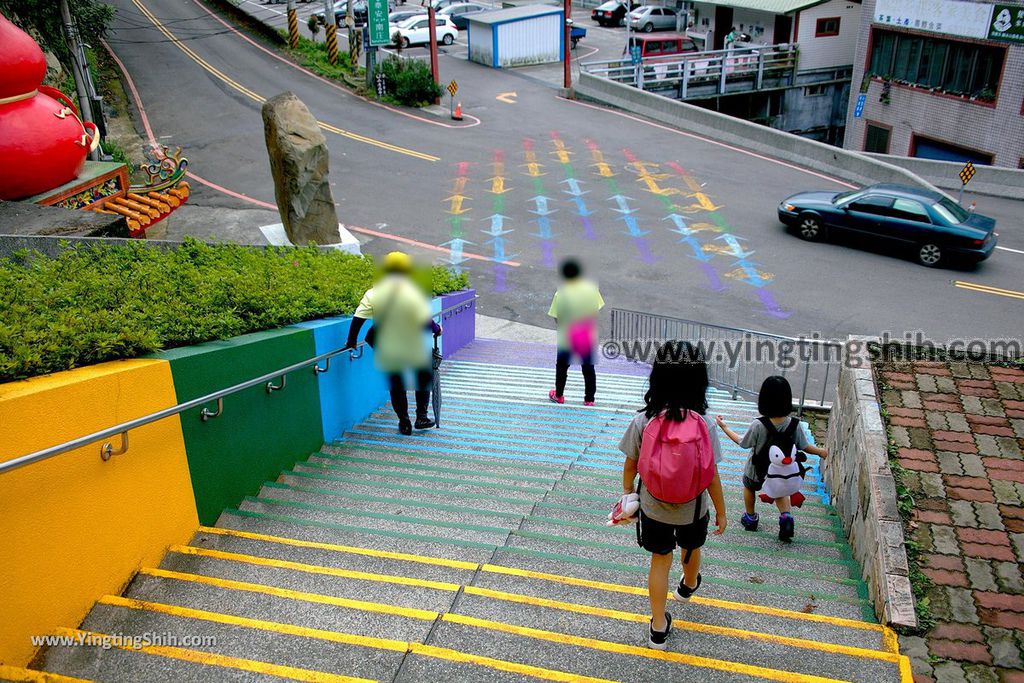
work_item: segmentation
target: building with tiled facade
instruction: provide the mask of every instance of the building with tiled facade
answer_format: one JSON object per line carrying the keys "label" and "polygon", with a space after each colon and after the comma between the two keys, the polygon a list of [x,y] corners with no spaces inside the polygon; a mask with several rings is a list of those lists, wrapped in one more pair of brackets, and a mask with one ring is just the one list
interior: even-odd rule
{"label": "building with tiled facade", "polygon": [[1024,168],[1024,0],[1008,2],[967,2],[960,0],[864,0],[861,26],[858,40],[844,146],[848,149],[951,161],[965,161],[1014,168]]}

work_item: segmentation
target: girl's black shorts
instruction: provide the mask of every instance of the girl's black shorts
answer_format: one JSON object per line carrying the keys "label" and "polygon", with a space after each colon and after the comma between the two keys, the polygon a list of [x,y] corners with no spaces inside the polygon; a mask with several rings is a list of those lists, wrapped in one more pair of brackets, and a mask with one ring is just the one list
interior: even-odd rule
{"label": "girl's black shorts", "polygon": [[705,543],[707,538],[710,516],[707,512],[704,517],[693,523],[685,525],[672,525],[650,518],[641,509],[637,526],[637,534],[638,544],[647,551],[655,554],[662,555],[671,553],[677,546],[683,550],[695,550],[701,548]]}

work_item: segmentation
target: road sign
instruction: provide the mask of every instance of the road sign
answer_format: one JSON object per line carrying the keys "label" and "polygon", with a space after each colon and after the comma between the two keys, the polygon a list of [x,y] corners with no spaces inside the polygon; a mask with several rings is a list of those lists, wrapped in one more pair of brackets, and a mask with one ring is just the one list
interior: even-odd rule
{"label": "road sign", "polygon": [[389,26],[389,14],[388,0],[368,0],[367,15],[369,42],[370,46],[388,46],[391,42],[391,38]]}
{"label": "road sign", "polygon": [[866,101],[866,94],[858,94],[858,96],[854,111],[854,118],[861,118],[862,116]]}
{"label": "road sign", "polygon": [[641,45],[633,45],[630,47],[631,61],[634,66],[641,63]]}
{"label": "road sign", "polygon": [[976,173],[976,170],[972,162],[968,161],[964,167],[959,173],[959,176],[962,181],[962,185],[967,185]]}
{"label": "road sign", "polygon": [[453,79],[447,86],[447,90],[451,96],[455,97],[454,96],[458,91],[458,86],[457,82]]}

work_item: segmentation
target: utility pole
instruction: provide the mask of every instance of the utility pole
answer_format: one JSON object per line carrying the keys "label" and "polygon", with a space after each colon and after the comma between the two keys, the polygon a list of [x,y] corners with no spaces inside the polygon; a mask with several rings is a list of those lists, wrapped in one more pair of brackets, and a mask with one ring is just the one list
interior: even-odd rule
{"label": "utility pole", "polygon": [[[337,25],[332,0],[324,0],[324,14],[326,33],[326,43],[329,63],[336,64],[338,60]],[[346,17],[346,23],[352,20],[352,2],[350,0]]]}
{"label": "utility pole", "polygon": [[[79,103],[79,108],[82,121],[94,121],[92,110],[88,82],[89,76],[87,63],[84,58],[85,54],[77,27],[72,18],[67,0],[60,0],[60,9],[65,32],[70,48],[72,67]],[[99,148],[90,152],[90,159],[99,160]]]}
{"label": "utility pole", "polygon": [[[436,19],[436,11],[434,5],[434,0],[428,0],[428,15],[429,35],[430,53],[431,71],[434,82],[440,85],[438,52],[437,48]],[[440,97],[435,99],[435,104],[440,104]]]}
{"label": "utility pole", "polygon": [[564,0],[564,24],[563,49],[564,53],[563,58],[563,85],[567,92],[567,97],[572,86],[571,67],[571,33],[573,22],[571,16],[572,4],[572,0]]}
{"label": "utility pole", "polygon": [[[292,49],[296,49],[299,44],[299,32],[298,27],[297,12],[295,4],[295,0],[287,0],[287,21],[289,36],[289,44]],[[328,16],[325,13],[325,22]]]}

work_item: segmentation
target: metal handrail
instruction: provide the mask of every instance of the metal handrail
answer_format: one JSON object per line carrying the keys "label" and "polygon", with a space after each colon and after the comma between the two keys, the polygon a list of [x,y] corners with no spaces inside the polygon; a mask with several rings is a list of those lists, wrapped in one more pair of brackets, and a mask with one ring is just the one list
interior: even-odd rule
{"label": "metal handrail", "polygon": [[[713,338],[714,342],[750,344],[757,349],[764,343],[793,345],[790,351],[818,346],[819,352],[801,354],[803,376],[798,392],[794,391],[800,414],[806,405],[815,403],[827,408],[826,397],[831,387],[828,382],[833,365],[842,362],[844,344],[833,340],[794,337],[736,327],[717,325],[674,317],[615,308],[611,310],[611,339],[618,342],[680,339],[703,343]],[[763,372],[769,364],[759,358],[744,364],[730,363],[715,363],[713,358],[709,358],[709,378],[712,384],[730,389],[734,400],[740,394],[756,397],[760,383],[768,373],[786,375],[789,368],[777,363],[783,356],[780,349],[776,348],[777,356],[771,360],[773,372]],[[816,401],[809,399],[809,384],[813,369],[820,365],[824,365],[820,399]],[[735,361],[739,356],[729,359]]]}
{"label": "metal handrail", "polygon": [[[127,451],[129,431],[216,401],[218,410],[212,412],[204,406],[199,417],[204,422],[220,416],[223,411],[223,398],[262,384],[268,394],[286,388],[284,378],[287,374],[312,366],[316,377],[329,369],[329,359],[344,353],[350,353],[350,360],[361,358],[365,349],[366,341],[359,341],[355,348],[339,348],[275,370],[245,381],[196,398],[119,424],[81,437],[0,463],[0,474],[101,441],[117,436],[121,436],[121,448],[115,450],[111,442],[105,442],[100,449],[101,458],[106,461],[113,455],[120,455]],[[472,306],[477,297],[472,298],[433,314],[432,318],[445,318],[446,312],[451,316]],[[327,367],[320,368],[321,361],[328,361]],[[272,383],[278,379],[282,380],[280,386]]]}

